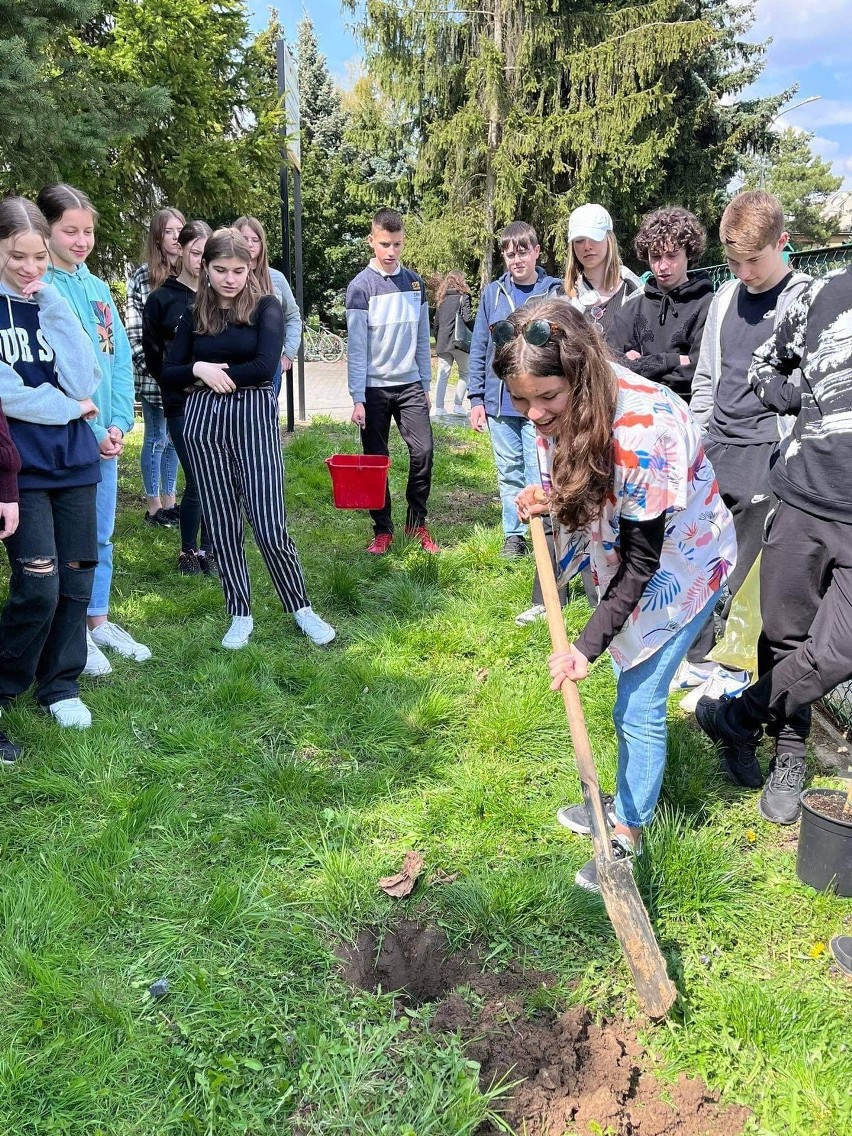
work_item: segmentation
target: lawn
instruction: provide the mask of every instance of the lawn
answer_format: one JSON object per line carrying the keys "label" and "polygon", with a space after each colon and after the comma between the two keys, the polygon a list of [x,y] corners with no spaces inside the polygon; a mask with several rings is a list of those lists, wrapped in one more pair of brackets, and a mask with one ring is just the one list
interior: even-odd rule
{"label": "lawn", "polygon": [[[528,604],[531,564],[501,562],[499,516],[487,440],[460,430],[439,430],[431,524],[444,551],[434,559],[402,541],[381,561],[364,556],[370,518],[333,510],[324,456],[356,447],[352,427],[327,423],[303,431],[287,446],[287,504],[314,606],[338,628],[330,649],[313,648],[282,613],[253,550],[255,634],[248,649],[232,655],[218,646],[227,623],[216,582],[176,575],[177,533],[143,527],[136,436],[123,465],[113,615],[155,650],[147,665],[116,661],[112,677],[84,682],[95,725],[85,733],[62,732],[27,701],[4,714],[4,727],[26,750],[25,760],[0,775],[0,1131],[6,1136],[232,1136],[263,1133],[452,1136],[492,1124],[497,1102],[456,1034],[431,1028],[435,1003],[401,1007],[388,992],[355,989],[343,980],[336,954],[371,928],[381,936],[406,918],[443,929],[453,951],[477,946],[480,971],[543,972],[551,977],[520,999],[527,1020],[583,1005],[598,1019],[639,1017],[629,977],[600,901],[572,885],[591,845],[556,826],[554,811],[579,793],[560,697],[548,691],[546,626],[517,627],[511,617]],[[659,815],[637,874],[682,1000],[666,1024],[639,1028],[646,1062],[664,1082],[686,1072],[754,1113],[744,1131],[769,1136],[839,1136],[852,1130],[852,985],[832,971],[825,943],[849,921],[850,903],[810,891],[795,876],[795,832],[762,823],[751,794],[725,786],[709,748],[673,706],[669,763]],[[613,785],[612,673],[604,660],[581,688],[603,786]],[[387,898],[376,881],[397,871],[410,848],[424,855],[424,872],[410,899]],[[587,608],[578,595],[566,614],[570,633],[583,625]],[[400,502],[406,461],[396,448],[391,483]]]}

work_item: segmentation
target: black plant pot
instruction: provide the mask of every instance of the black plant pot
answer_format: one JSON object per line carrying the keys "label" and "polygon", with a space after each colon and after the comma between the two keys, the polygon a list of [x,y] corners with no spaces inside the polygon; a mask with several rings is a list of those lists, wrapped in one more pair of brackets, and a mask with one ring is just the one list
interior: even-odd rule
{"label": "black plant pot", "polygon": [[802,807],[797,860],[797,875],[804,882],[821,891],[829,887],[840,896],[852,897],[852,819],[828,817],[819,810],[819,802],[839,804],[837,812],[841,814],[847,795],[841,791],[811,788],[801,794]]}

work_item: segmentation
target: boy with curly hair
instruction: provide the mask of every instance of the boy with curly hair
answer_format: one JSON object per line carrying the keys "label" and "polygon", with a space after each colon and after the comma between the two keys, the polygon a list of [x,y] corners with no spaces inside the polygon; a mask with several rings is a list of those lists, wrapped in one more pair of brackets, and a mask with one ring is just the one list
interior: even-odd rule
{"label": "boy with curly hair", "polygon": [[686,402],[690,402],[692,380],[698,357],[704,325],[713,295],[712,283],[706,273],[688,277],[688,269],[702,257],[706,243],[705,230],[695,215],[682,207],[666,207],[651,212],[644,217],[634,242],[636,255],[648,264],[653,274],[642,290],[630,296],[619,311],[606,336],[609,346],[624,364],[638,374],[669,387]]}

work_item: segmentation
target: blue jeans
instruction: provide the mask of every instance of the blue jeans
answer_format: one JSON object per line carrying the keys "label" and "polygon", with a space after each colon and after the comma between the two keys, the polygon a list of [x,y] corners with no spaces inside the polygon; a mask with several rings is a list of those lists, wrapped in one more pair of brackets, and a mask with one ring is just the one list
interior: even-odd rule
{"label": "blue jeans", "polygon": [[94,574],[94,580],[87,613],[89,617],[108,615],[113,571],[113,551],[112,538],[115,522],[117,499],[118,467],[117,458],[107,459],[101,458],[100,465],[102,480],[97,486],[96,505],[97,545],[98,561]]}
{"label": "blue jeans", "polygon": [[614,812],[619,822],[633,828],[643,827],[650,822],[660,793],[666,761],[667,739],[667,702],[670,682],[693,640],[713,609],[719,593],[714,592],[705,607],[648,659],[629,669],[617,672],[617,690],[613,716],[618,742],[618,769]]}
{"label": "blue jeans", "polygon": [[515,505],[515,497],[527,485],[538,485],[541,481],[535,444],[535,429],[531,422],[520,416],[487,416],[488,426],[497,470],[498,486],[502,507],[502,525],[505,536],[524,535],[527,528],[519,519]]}
{"label": "blue jeans", "polygon": [[175,494],[178,469],[178,459],[174,448],[168,435],[163,407],[154,405],[142,396],[141,401],[144,430],[140,462],[145,497],[171,496]]}

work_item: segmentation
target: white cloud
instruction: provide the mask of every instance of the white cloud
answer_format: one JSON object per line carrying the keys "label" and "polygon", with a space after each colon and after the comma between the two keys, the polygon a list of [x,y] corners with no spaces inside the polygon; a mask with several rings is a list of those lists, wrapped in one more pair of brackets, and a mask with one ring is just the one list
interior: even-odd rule
{"label": "white cloud", "polygon": [[775,66],[786,68],[803,68],[817,62],[824,66],[848,64],[848,40],[844,32],[852,11],[849,0],[819,0],[815,3],[809,3],[805,0],[756,0],[756,22],[749,38],[761,40],[772,36],[773,42],[769,48],[769,56]]}

